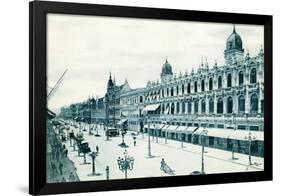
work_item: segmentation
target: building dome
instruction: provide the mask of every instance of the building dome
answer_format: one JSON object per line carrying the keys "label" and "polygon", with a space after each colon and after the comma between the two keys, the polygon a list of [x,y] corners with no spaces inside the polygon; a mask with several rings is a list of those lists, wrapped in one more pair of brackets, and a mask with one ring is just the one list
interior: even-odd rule
{"label": "building dome", "polygon": [[161,77],[162,76],[169,75],[173,75],[172,68],[171,64],[168,62],[167,57],[166,60],[162,67]]}
{"label": "building dome", "polygon": [[227,38],[226,45],[226,50],[236,49],[242,51],[243,51],[242,40],[240,36],[240,35],[237,34],[235,28],[234,26],[232,34]]}

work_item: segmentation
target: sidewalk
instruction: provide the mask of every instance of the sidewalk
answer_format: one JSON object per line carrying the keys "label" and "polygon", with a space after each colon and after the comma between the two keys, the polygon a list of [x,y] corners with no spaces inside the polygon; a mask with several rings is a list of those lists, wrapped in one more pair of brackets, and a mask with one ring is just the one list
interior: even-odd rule
{"label": "sidewalk", "polygon": [[[62,151],[64,143],[59,139],[58,133],[54,130],[52,125],[48,122],[48,133],[47,144],[48,148],[47,159],[47,183],[54,183],[65,182],[76,181],[80,181],[80,180],[76,172],[76,168],[73,162],[68,158],[69,157],[64,155]],[[60,165],[62,166],[60,172]]]}

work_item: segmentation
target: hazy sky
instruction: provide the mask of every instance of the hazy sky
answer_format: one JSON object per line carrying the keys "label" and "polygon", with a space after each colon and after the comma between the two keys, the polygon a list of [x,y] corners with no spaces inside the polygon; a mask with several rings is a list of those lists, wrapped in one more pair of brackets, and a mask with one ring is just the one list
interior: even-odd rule
{"label": "hazy sky", "polygon": [[[144,87],[147,81],[160,79],[160,74],[166,55],[173,68],[173,72],[179,74],[179,72],[191,71],[192,67],[196,70],[200,64],[202,56],[207,57],[209,66],[212,67],[216,59],[219,65],[224,65],[224,59],[223,52],[225,48],[227,38],[233,31],[233,24],[197,22],[171,21],[167,20],[134,19],[111,17],[84,16],[52,14],[48,14],[47,19],[47,78],[48,86],[53,87],[65,69],[68,69],[63,81],[54,95],[49,101],[48,106],[51,110],[58,112],[60,107],[85,100],[90,96],[104,97],[110,70],[115,78],[118,85],[123,83],[126,78],[132,88]],[[241,36],[245,51],[250,50],[250,56],[256,55],[263,44],[263,26],[251,25],[242,25],[236,24],[236,32]]]}

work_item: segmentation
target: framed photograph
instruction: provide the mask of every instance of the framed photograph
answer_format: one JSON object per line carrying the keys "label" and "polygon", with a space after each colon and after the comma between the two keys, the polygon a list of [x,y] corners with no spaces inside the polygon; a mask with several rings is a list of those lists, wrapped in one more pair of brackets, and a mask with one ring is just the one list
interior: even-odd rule
{"label": "framed photograph", "polygon": [[53,194],[163,187],[272,180],[272,16],[262,15],[133,7],[37,1],[32,1],[30,7],[30,194]]}

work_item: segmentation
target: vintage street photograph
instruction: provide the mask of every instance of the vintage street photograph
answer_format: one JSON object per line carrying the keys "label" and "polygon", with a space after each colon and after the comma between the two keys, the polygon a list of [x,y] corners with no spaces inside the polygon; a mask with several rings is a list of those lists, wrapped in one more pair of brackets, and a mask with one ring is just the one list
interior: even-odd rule
{"label": "vintage street photograph", "polygon": [[179,176],[186,175],[205,175],[219,173],[255,172],[264,170],[264,116],[264,25],[255,25],[183,21],[73,15],[48,13],[47,18],[47,122],[47,153],[47,183],[64,183],[68,182]]}

